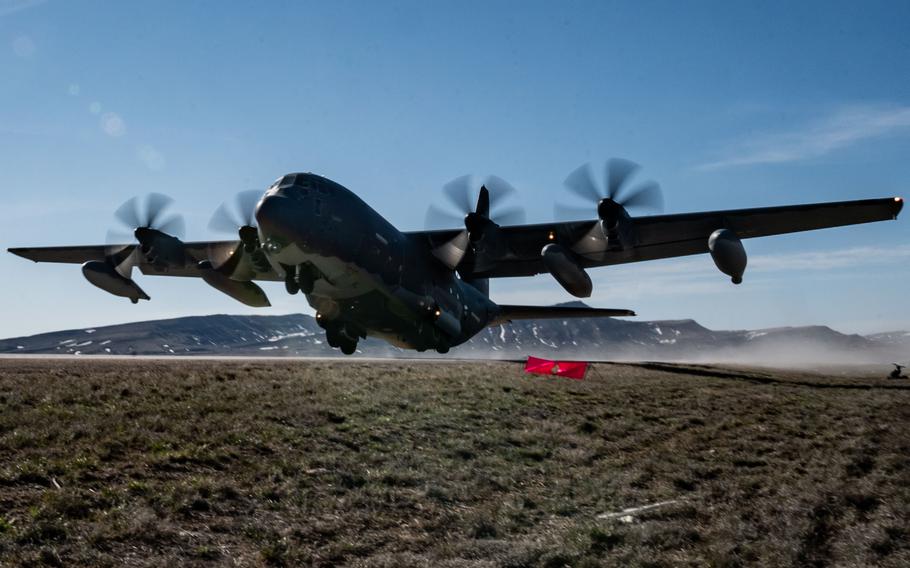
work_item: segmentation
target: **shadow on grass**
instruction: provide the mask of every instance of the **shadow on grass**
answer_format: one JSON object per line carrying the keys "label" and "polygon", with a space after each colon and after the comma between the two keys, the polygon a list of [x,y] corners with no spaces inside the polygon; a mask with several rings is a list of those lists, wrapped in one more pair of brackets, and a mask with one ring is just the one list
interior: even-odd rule
{"label": "shadow on grass", "polygon": [[910,391],[910,385],[887,385],[817,382],[783,379],[779,379],[767,376],[720,370],[710,367],[706,367],[647,362],[649,363],[631,363],[626,365],[644,369],[684,375],[737,380],[764,385],[773,385],[796,386],[820,389],[868,390],[895,390]]}

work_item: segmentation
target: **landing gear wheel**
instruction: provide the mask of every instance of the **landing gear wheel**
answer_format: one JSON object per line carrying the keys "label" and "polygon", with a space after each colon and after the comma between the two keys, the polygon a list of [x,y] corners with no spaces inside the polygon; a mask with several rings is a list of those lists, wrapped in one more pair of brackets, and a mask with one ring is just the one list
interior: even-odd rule
{"label": "landing gear wheel", "polygon": [[339,332],[340,330],[338,326],[333,325],[326,327],[326,340],[330,347],[337,348],[341,346],[344,341],[344,339]]}
{"label": "landing gear wheel", "polygon": [[312,293],[315,284],[315,280],[313,276],[313,270],[310,265],[307,264],[297,265],[295,272],[295,279],[300,289],[306,294]]}
{"label": "landing gear wheel", "polygon": [[446,343],[441,343],[436,346],[436,351],[441,354],[444,354],[449,352],[450,348],[450,346]]}
{"label": "landing gear wheel", "polygon": [[301,290],[297,278],[297,267],[282,264],[285,274],[285,283],[286,291],[291,295],[295,295]]}
{"label": "landing gear wheel", "polygon": [[348,355],[355,353],[357,345],[357,342],[345,342],[341,344],[340,348],[343,354]]}
{"label": "landing gear wheel", "polygon": [[285,283],[286,291],[291,295],[296,295],[300,290],[299,286],[296,281],[292,278],[286,278]]}

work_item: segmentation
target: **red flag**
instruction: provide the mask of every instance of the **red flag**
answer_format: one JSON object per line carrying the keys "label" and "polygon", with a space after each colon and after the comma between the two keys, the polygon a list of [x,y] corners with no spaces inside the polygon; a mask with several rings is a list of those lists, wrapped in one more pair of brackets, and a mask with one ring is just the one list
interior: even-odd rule
{"label": "red flag", "polygon": [[580,380],[584,378],[588,366],[588,362],[566,361],[555,361],[529,356],[527,360],[525,369],[526,373],[555,375]]}

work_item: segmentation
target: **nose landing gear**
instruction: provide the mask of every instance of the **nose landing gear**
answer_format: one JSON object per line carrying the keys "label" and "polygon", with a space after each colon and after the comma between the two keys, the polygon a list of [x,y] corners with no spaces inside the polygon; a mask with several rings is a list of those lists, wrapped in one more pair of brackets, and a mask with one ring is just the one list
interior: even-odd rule
{"label": "nose landing gear", "polygon": [[300,287],[296,279],[295,272],[293,268],[286,268],[285,283],[286,291],[291,295],[296,295],[300,291]]}

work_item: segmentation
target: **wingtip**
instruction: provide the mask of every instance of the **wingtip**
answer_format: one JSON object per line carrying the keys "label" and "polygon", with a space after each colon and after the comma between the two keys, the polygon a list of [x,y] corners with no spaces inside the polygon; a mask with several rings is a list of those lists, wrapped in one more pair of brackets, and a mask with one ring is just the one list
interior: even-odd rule
{"label": "wingtip", "polygon": [[903,197],[897,196],[893,198],[894,204],[893,219],[897,219],[897,218],[903,207],[904,201]]}
{"label": "wingtip", "polygon": [[7,248],[7,252],[14,255],[19,257],[28,259],[26,253],[28,249],[20,248]]}

